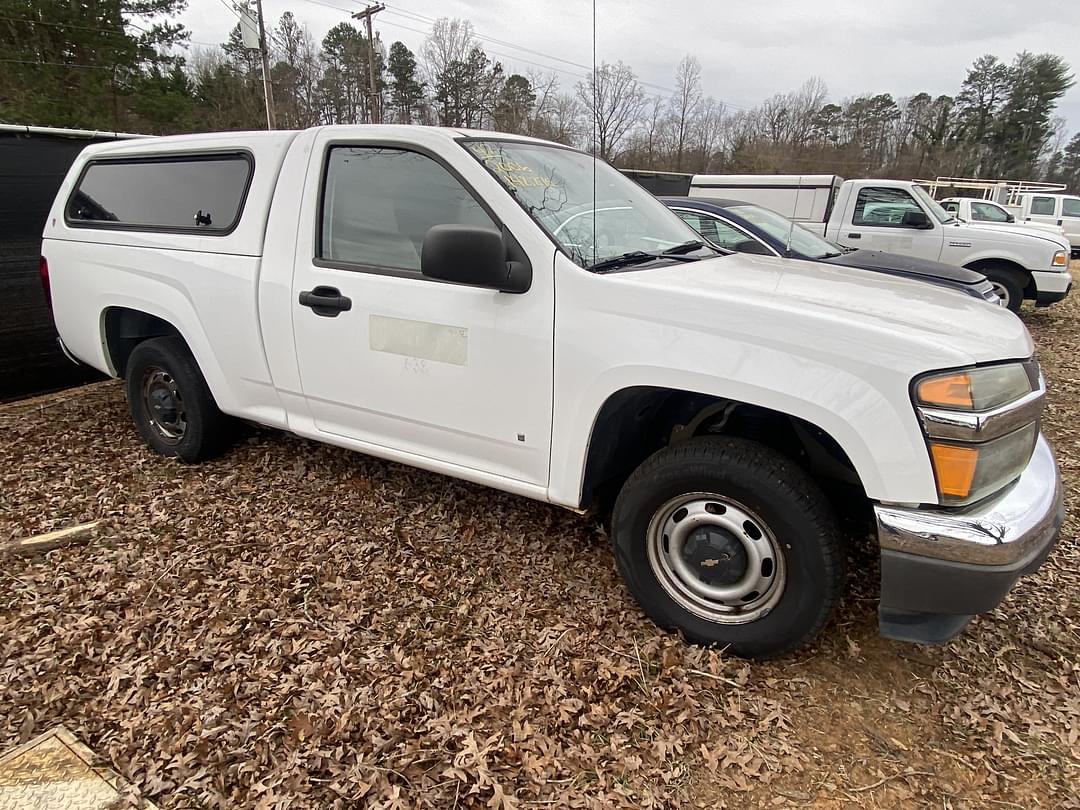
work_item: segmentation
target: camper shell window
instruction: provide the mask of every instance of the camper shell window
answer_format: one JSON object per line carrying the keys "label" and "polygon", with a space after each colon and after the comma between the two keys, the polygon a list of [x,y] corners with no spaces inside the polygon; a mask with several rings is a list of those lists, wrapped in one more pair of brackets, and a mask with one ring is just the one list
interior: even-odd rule
{"label": "camper shell window", "polygon": [[245,151],[224,154],[174,155],[146,158],[131,158],[92,160],[85,167],[68,202],[65,221],[71,226],[221,235],[229,234],[238,224],[255,165],[252,156]]}

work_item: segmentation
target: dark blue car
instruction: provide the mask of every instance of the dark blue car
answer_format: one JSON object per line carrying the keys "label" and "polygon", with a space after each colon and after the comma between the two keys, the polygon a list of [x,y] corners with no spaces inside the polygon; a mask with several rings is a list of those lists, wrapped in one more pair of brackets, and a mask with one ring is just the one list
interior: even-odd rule
{"label": "dark blue car", "polygon": [[660,199],[708,242],[720,248],[732,251],[816,261],[917,279],[962,290],[968,294],[995,303],[1001,303],[991,283],[984,275],[975,271],[938,262],[886,252],[845,248],[832,243],[773,211],[753,204],[734,200],[702,199],[686,197],[661,197]]}

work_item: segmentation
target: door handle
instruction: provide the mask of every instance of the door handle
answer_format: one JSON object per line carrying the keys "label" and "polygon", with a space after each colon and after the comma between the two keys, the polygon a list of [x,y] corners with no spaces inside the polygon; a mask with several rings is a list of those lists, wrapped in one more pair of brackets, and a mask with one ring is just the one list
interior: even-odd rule
{"label": "door handle", "polygon": [[352,304],[351,299],[340,294],[340,291],[336,288],[325,286],[318,286],[311,290],[299,292],[299,303],[303,306],[311,308],[316,315],[327,317],[336,317],[341,311],[350,311]]}
{"label": "door handle", "polygon": [[847,233],[847,238],[854,239],[861,239],[861,233],[853,232],[848,234]]}

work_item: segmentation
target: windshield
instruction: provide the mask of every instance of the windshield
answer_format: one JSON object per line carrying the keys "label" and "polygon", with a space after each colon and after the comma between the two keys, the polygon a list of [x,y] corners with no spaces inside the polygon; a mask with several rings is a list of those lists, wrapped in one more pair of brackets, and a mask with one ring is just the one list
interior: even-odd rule
{"label": "windshield", "polygon": [[760,228],[784,244],[788,244],[790,231],[790,246],[792,250],[809,258],[817,259],[840,254],[841,249],[798,224],[792,222],[777,212],[754,205],[729,206],[728,210]]}
{"label": "windshield", "polygon": [[939,222],[943,224],[955,220],[954,216],[948,212],[936,201],[920,186],[912,184],[912,190],[915,195]]}
{"label": "windshield", "polygon": [[[526,142],[500,141],[464,141],[463,145],[509,190],[526,210],[579,265],[587,269],[603,261],[634,252],[656,253],[701,239],[699,235],[647,191],[602,161],[577,151]],[[687,251],[692,255],[716,255],[711,248],[703,247],[695,251]]]}

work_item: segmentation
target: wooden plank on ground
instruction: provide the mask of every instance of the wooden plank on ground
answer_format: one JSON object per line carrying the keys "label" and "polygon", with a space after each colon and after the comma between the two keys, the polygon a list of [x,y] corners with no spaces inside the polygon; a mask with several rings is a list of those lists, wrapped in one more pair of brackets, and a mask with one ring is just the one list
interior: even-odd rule
{"label": "wooden plank on ground", "polygon": [[101,521],[97,520],[90,522],[4,543],[0,543],[0,553],[9,553],[19,556],[28,556],[44,552],[65,546],[89,541]]}

